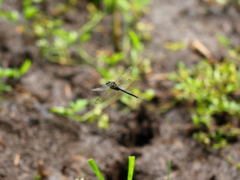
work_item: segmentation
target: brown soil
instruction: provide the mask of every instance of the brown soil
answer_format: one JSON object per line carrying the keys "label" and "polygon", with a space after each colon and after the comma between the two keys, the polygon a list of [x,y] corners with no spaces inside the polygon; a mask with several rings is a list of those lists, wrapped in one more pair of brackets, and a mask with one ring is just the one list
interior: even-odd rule
{"label": "brown soil", "polygon": [[[138,83],[144,88],[154,88],[157,94],[156,101],[148,102],[143,102],[139,108],[128,114],[123,114],[112,105],[105,110],[110,115],[111,127],[106,130],[100,130],[95,123],[81,123],[50,113],[47,108],[55,106],[66,106],[68,102],[81,98],[91,99],[95,94],[89,90],[97,84],[98,73],[92,68],[86,65],[76,66],[63,66],[52,63],[39,57],[39,49],[34,45],[34,40],[16,32],[16,26],[8,21],[0,18],[0,66],[5,67],[18,67],[27,58],[34,60],[31,69],[19,80],[8,79],[9,83],[14,87],[13,91],[4,94],[0,101],[0,180],[34,180],[42,160],[44,168],[43,174],[50,180],[73,180],[83,177],[88,180],[97,178],[86,161],[91,158],[96,161],[107,180],[122,180],[127,178],[127,159],[129,155],[136,155],[136,162],[134,180],[144,180],[148,179],[161,180],[167,179],[168,161],[172,159],[171,180],[240,180],[240,171],[226,160],[228,156],[232,156],[236,161],[240,161],[240,143],[238,142],[221,150],[207,149],[193,140],[188,134],[188,130],[192,123],[186,108],[180,105],[163,114],[158,113],[156,109],[161,101],[165,101],[162,87],[167,84],[161,80],[147,83]],[[189,49],[170,54],[163,47],[164,43],[198,39],[209,49],[215,58],[219,59],[225,55],[223,49],[214,37],[218,34],[224,34],[232,39],[233,43],[239,44],[240,25],[239,27],[240,14],[231,8],[223,12],[216,8],[204,6],[196,0],[154,0],[147,15],[141,20],[155,25],[152,33],[153,39],[147,46],[145,55],[151,58],[154,75],[175,70],[178,61],[184,61],[189,67],[201,59]],[[86,9],[67,16],[67,29],[78,29],[86,20]],[[16,0],[4,1],[2,9],[6,10],[21,9]],[[89,45],[90,49],[95,49],[99,46],[107,46],[109,42],[100,37],[93,46]],[[84,5],[79,5],[79,9],[85,9]],[[18,164],[13,163],[20,157]],[[70,87],[71,93],[65,93]]]}

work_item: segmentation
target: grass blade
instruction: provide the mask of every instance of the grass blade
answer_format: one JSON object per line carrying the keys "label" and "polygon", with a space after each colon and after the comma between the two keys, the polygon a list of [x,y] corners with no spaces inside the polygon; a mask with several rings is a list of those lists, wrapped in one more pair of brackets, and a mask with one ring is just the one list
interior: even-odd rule
{"label": "grass blade", "polygon": [[19,70],[20,76],[22,76],[27,72],[31,65],[31,61],[28,59],[26,59],[25,62],[24,62]]}
{"label": "grass blade", "polygon": [[166,179],[170,180],[170,175],[171,171],[172,161],[170,159],[168,162],[168,178]]}
{"label": "grass blade", "polygon": [[134,171],[135,161],[135,156],[129,156],[128,160],[129,158],[128,171],[128,176],[127,180],[132,180]]}
{"label": "grass blade", "polygon": [[99,179],[100,180],[104,180],[104,178],[99,169],[97,165],[93,159],[89,159],[88,162],[95,173],[96,175]]}

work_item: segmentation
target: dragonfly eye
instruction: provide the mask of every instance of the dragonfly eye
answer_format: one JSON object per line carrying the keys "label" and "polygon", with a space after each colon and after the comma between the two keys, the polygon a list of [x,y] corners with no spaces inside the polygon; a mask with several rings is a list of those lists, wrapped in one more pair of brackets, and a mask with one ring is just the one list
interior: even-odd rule
{"label": "dragonfly eye", "polygon": [[107,84],[111,83],[109,82],[109,81],[105,83]]}

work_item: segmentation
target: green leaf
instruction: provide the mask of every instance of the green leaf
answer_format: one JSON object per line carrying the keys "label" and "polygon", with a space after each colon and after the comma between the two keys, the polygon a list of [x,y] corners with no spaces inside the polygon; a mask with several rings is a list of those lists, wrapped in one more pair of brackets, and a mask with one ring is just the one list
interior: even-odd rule
{"label": "green leaf", "polygon": [[172,161],[170,159],[168,162],[168,180],[170,180],[170,177],[172,165]]}
{"label": "green leaf", "polygon": [[34,18],[32,17],[35,16],[39,10],[38,7],[34,6],[28,6],[24,8],[24,16],[28,19]]}
{"label": "green leaf", "polygon": [[62,115],[70,115],[67,113],[67,109],[63,107],[52,107],[51,109],[50,107],[50,112]]}
{"label": "green leaf", "polygon": [[145,91],[144,94],[145,98],[148,100],[149,100],[153,99],[155,95],[155,91],[153,89],[149,89]]}
{"label": "green leaf", "polygon": [[134,49],[139,50],[143,47],[142,43],[141,43],[139,38],[137,34],[132,30],[129,30],[128,33],[131,39]]}
{"label": "green leaf", "polygon": [[105,129],[109,127],[109,116],[106,114],[102,114],[104,115],[101,115],[98,121],[98,127],[101,128]]}
{"label": "green leaf", "polygon": [[20,74],[20,76],[24,75],[29,69],[31,66],[31,60],[30,59],[26,59],[24,63],[22,65],[19,70]]}
{"label": "green leaf", "polygon": [[129,159],[128,170],[128,175],[127,180],[132,180],[134,172],[135,160],[135,156],[129,156],[128,161]]}
{"label": "green leaf", "polygon": [[119,0],[121,1],[118,0],[117,2],[117,6],[123,10],[121,11],[130,11],[131,5],[127,0]]}
{"label": "green leaf", "polygon": [[18,20],[19,16],[19,15],[17,11],[13,11],[9,12],[3,11],[0,10],[0,17],[2,17],[8,19],[12,21],[14,21]]}
{"label": "green leaf", "polygon": [[103,79],[109,79],[110,78],[110,74],[108,70],[105,68],[103,68],[99,67],[98,70],[100,74],[105,78]]}
{"label": "green leaf", "polygon": [[68,32],[69,34],[68,35],[68,39],[69,43],[73,43],[77,40],[78,36],[78,32],[74,31]]}
{"label": "green leaf", "polygon": [[23,5],[24,7],[31,6],[32,2],[32,0],[24,0],[23,3]]}
{"label": "green leaf", "polygon": [[222,46],[227,47],[231,45],[231,43],[230,39],[223,35],[217,35],[216,37],[218,41]]}
{"label": "green leaf", "polygon": [[73,107],[71,108],[73,108],[75,112],[79,112],[85,109],[88,103],[88,100],[84,99],[77,99]]}
{"label": "green leaf", "polygon": [[86,33],[84,34],[80,37],[81,44],[82,43],[83,43],[87,41],[91,38],[91,34],[90,33]]}
{"label": "green leaf", "polygon": [[[16,73],[19,72],[15,69],[13,69],[7,68],[9,69],[4,69],[3,72],[3,76],[8,77],[12,77],[16,76]],[[18,75],[17,74],[17,76],[18,76]]]}
{"label": "green leaf", "polygon": [[100,180],[104,180],[104,178],[97,165],[93,159],[89,159],[88,162],[91,167],[95,173],[96,175],[99,179]]}
{"label": "green leaf", "polygon": [[0,92],[4,91],[8,91],[12,90],[12,87],[6,84],[0,83]]}
{"label": "green leaf", "polygon": [[164,48],[170,50],[174,52],[182,50],[186,48],[187,44],[186,42],[178,42],[172,43],[168,42],[164,44]]}
{"label": "green leaf", "polygon": [[34,180],[41,180],[42,178],[40,174],[38,174],[34,176]]}

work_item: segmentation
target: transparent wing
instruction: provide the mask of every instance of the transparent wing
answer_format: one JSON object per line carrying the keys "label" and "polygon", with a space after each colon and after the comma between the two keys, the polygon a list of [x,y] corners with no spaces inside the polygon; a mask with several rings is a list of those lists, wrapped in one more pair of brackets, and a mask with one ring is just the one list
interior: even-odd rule
{"label": "transparent wing", "polygon": [[120,77],[115,81],[117,85],[119,85],[126,81],[126,79],[125,79],[128,74],[132,71],[132,66],[128,67]]}
{"label": "transparent wing", "polygon": [[95,104],[98,104],[103,102],[109,99],[114,97],[115,95],[119,93],[119,91],[113,90],[109,88],[109,89],[106,90],[100,97],[96,99]]}
{"label": "transparent wing", "polygon": [[92,91],[104,91],[110,88],[106,85],[104,85],[98,88],[92,89]]}
{"label": "transparent wing", "polygon": [[127,79],[127,80],[121,82],[121,84],[118,84],[119,87],[123,89],[127,89],[131,84],[133,81],[131,79]]}
{"label": "transparent wing", "polygon": [[[96,98],[95,104],[98,104],[103,102],[111,98],[112,98],[118,94],[120,94],[121,91],[114,90],[110,88],[106,85],[102,85],[104,86],[94,89],[91,90],[96,91],[105,91],[97,100]],[[120,88],[125,89],[132,83],[132,80],[130,79],[126,79],[128,74],[131,72],[132,68],[131,66],[127,68],[124,72],[116,81],[116,83]]]}

